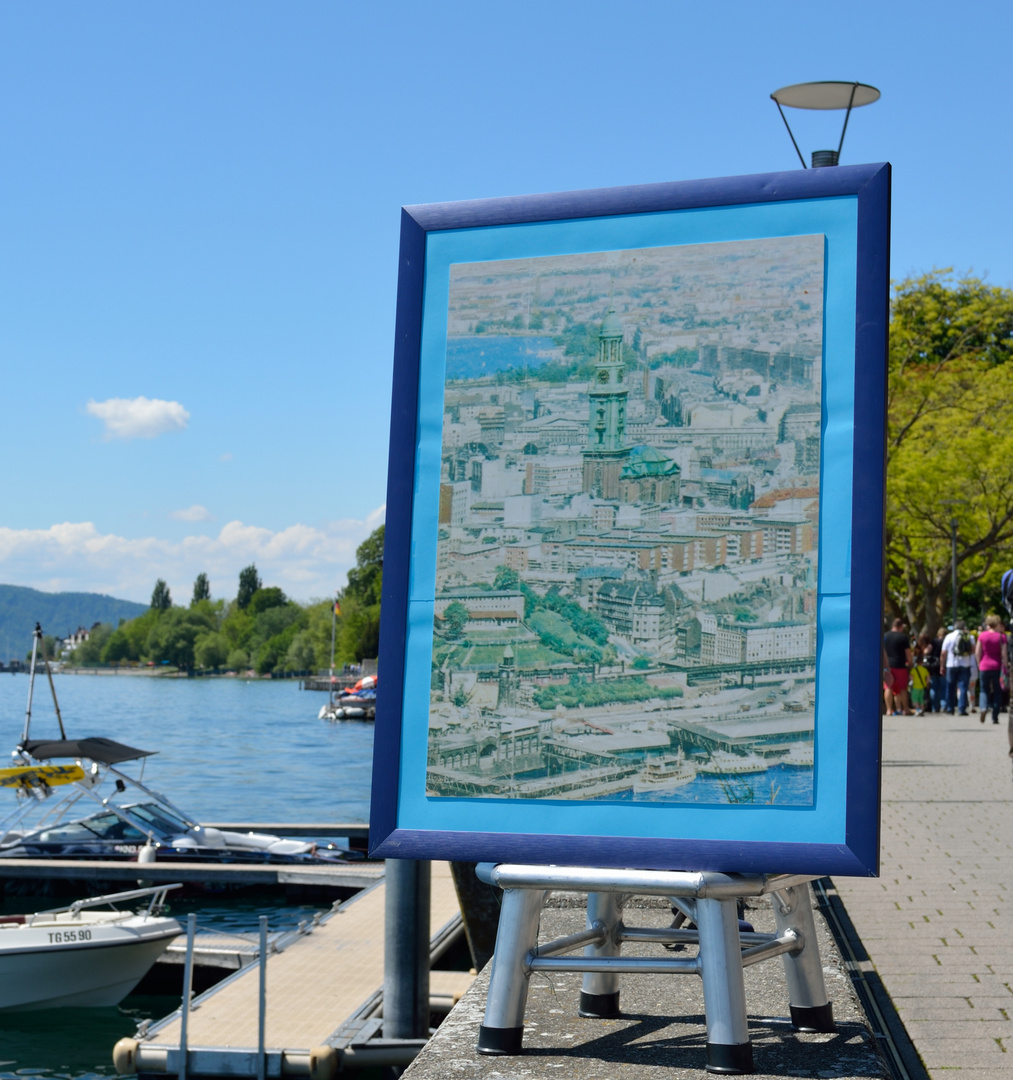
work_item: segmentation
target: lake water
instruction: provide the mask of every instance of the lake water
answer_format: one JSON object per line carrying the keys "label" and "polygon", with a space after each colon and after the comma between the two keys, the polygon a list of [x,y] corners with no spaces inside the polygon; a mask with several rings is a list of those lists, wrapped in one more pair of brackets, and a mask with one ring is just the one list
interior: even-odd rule
{"label": "lake water", "polygon": [[[327,694],[299,691],[297,682],[237,679],[172,679],[125,676],[55,676],[55,684],[68,737],[105,736],[137,748],[159,751],[144,763],[144,781],[201,821],[362,822],[368,821],[373,724],[358,722],[330,723],[316,719]],[[130,997],[117,1009],[63,1010],[0,1016],[0,1080],[29,1076],[83,1078],[114,1075],[110,1052],[117,1039],[134,1033],[137,1018],[166,1015],[179,1004],[176,999]],[[196,907],[201,927],[239,930],[255,928],[258,914],[269,914],[272,930],[293,925],[306,914],[305,908],[273,908],[270,898],[249,896],[222,911],[191,901],[175,902],[172,912],[182,919]],[[0,675],[0,750],[13,751],[22,734],[29,682],[27,675]],[[60,737],[45,676],[36,679],[31,735],[38,738]],[[14,807],[14,793],[0,790],[2,817]],[[139,763],[128,763],[123,769],[134,774]],[[33,902],[22,900],[19,910],[26,910]]]}
{"label": "lake water", "polygon": [[[316,719],[327,694],[300,691],[295,680],[189,679],[112,676],[57,675],[54,680],[68,737],[104,736],[156,754],[144,761],[144,782],[202,821],[368,822],[373,724],[360,722],[329,723]],[[14,749],[22,734],[29,678],[0,674],[0,748]],[[47,681],[36,677],[31,734],[33,738],[60,738]],[[123,770],[137,775],[141,763],[131,761]]]}

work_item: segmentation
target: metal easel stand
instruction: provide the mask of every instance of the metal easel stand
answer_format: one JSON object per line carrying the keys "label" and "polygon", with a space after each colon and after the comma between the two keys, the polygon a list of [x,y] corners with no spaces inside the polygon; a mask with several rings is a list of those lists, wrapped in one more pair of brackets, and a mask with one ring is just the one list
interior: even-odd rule
{"label": "metal easel stand", "polygon": [[[823,977],[808,889],[813,876],[670,872],[483,863],[477,868],[479,878],[504,890],[485,1015],[478,1041],[478,1053],[493,1055],[520,1054],[529,977],[534,972],[571,971],[584,973],[579,1012],[584,1017],[614,1018],[619,1016],[619,975],[642,973],[694,974],[702,977],[707,1031],[707,1072],[736,1075],[755,1071],[747,1027],[743,967],[780,955],[786,970],[792,1024],[800,1031],[833,1032],[835,1027]],[[587,929],[539,946],[537,942],[540,913],[547,894],[551,890],[588,893]],[[632,895],[667,896],[697,929],[627,927],[622,918],[625,897]],[[777,933],[739,932],[737,900],[772,893]],[[696,957],[622,957],[623,941],[699,944]],[[563,955],[583,946],[582,955]]]}

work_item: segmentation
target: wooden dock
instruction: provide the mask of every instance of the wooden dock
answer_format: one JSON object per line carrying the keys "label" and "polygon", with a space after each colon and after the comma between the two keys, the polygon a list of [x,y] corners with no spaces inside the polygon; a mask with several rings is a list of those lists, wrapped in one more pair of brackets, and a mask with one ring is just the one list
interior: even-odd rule
{"label": "wooden dock", "polygon": [[[423,1044],[390,1046],[369,1038],[380,1030],[379,1010],[384,968],[384,885],[382,880],[321,919],[282,950],[268,957],[264,1074],[267,1078],[296,1075],[328,1080],[346,1063],[371,1061],[378,1052],[388,1064],[400,1053],[405,1065]],[[188,1020],[186,1072],[196,1075],[256,1076],[258,1064],[258,964],[247,965],[194,1001]],[[117,1069],[154,1077],[181,1073],[181,1017],[178,1011],[150,1028],[136,1040],[121,1040],[115,1058]],[[460,909],[448,863],[432,864],[431,922],[431,956],[438,955],[460,930]],[[430,984],[431,1000],[445,998],[448,1006],[465,992],[473,977],[470,973],[433,971]]]}
{"label": "wooden dock", "polygon": [[171,882],[246,885],[311,885],[347,889],[365,889],[383,879],[383,862],[356,862],[325,864],[267,863],[158,862],[141,864],[129,861],[70,859],[25,859],[3,858],[0,862],[0,878],[71,879],[85,881],[149,880],[153,883]]}

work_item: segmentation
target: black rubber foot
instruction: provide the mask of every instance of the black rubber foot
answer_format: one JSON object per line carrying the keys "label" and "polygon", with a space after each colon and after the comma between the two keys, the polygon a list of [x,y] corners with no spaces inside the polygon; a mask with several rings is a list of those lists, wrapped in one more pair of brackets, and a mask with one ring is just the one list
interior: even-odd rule
{"label": "black rubber foot", "polygon": [[793,1026],[799,1031],[814,1033],[832,1033],[837,1031],[833,1017],[832,1008],[832,1003],[829,1002],[821,1006],[807,1007],[790,1006],[790,1015]]}
{"label": "black rubber foot", "polygon": [[754,1072],[753,1057],[751,1043],[737,1044],[718,1044],[708,1042],[706,1072],[721,1074],[746,1074]]}
{"label": "black rubber foot", "polygon": [[590,994],[582,991],[580,995],[578,1012],[579,1016],[586,1018],[615,1019],[621,1016],[619,1005],[619,991],[609,994]]}
{"label": "black rubber foot", "polygon": [[479,1030],[478,1053],[493,1056],[508,1056],[517,1055],[522,1052],[523,1026],[514,1028],[494,1028],[481,1025]]}

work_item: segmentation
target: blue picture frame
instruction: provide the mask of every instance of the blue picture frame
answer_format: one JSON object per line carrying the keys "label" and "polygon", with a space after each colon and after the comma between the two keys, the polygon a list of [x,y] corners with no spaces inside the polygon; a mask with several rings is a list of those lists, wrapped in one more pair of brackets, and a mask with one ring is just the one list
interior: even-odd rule
{"label": "blue picture frame", "polygon": [[[382,687],[376,712],[370,831],[370,856],[712,871],[866,875],[878,874],[880,798],[880,692],[891,166],[875,164],[402,208],[380,642]],[[804,235],[823,237],[824,301],[816,652],[817,755],[811,802],[803,806],[740,803],[724,808],[532,798],[431,797],[426,790],[426,755],[433,630],[440,445],[432,433],[441,430],[450,268],[466,263]]]}

